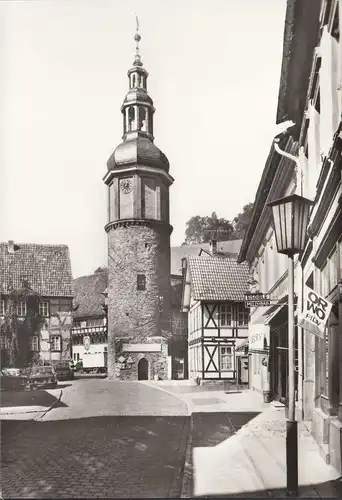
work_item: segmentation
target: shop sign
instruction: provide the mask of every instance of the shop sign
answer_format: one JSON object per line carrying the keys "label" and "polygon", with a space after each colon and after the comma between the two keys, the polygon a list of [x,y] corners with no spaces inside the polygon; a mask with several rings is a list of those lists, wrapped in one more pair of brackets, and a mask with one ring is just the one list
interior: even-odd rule
{"label": "shop sign", "polygon": [[246,308],[259,307],[266,307],[270,306],[270,298],[269,294],[257,293],[246,293],[244,298],[245,306]]}
{"label": "shop sign", "polygon": [[322,339],[325,339],[325,327],[332,308],[332,303],[328,301],[323,297],[313,290],[305,286],[305,292],[303,312],[298,315],[298,325],[306,330]]}

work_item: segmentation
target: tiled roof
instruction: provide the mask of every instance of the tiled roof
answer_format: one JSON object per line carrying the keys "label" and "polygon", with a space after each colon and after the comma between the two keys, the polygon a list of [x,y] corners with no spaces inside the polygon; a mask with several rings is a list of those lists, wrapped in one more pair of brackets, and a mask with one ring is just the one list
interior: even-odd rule
{"label": "tiled roof", "polygon": [[71,265],[68,246],[64,245],[24,244],[19,243],[15,243],[13,253],[9,253],[9,243],[0,243],[0,291],[4,294],[8,294],[12,287],[16,290],[21,289],[25,280],[30,288],[35,292],[42,296],[51,297],[70,297],[74,295]]}
{"label": "tiled roof", "polygon": [[106,268],[103,268],[103,270],[92,275],[84,276],[78,278],[74,280],[75,291],[74,306],[75,310],[74,315],[75,318],[84,318],[98,316],[106,316],[103,308],[105,301],[105,297],[103,294],[106,290],[108,282],[108,273]]}
{"label": "tiled roof", "polygon": [[[177,247],[171,247],[171,274],[177,275],[181,275],[181,264],[182,258],[193,256],[198,256],[201,249],[209,252],[209,243],[203,243],[199,244],[185,245]],[[226,256],[233,255],[238,255],[242,244],[242,239],[238,240],[233,240],[218,242],[217,245],[217,252],[223,252]]]}
{"label": "tiled roof", "polygon": [[248,288],[249,268],[247,263],[237,264],[237,259],[232,257],[224,258],[205,256],[196,257],[192,256],[188,259],[192,288],[194,300],[243,301],[245,292]]}

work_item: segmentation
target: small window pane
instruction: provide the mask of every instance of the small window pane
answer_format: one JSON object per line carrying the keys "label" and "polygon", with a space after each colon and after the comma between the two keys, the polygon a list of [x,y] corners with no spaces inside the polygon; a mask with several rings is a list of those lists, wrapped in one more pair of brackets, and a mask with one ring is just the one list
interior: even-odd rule
{"label": "small window pane", "polygon": [[137,277],[137,289],[140,290],[146,290],[146,278],[145,274],[138,274]]}

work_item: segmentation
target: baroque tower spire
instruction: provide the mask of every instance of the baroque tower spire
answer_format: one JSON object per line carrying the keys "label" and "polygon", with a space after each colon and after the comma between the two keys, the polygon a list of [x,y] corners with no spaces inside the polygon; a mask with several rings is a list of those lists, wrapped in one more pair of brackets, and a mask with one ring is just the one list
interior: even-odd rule
{"label": "baroque tower spire", "polygon": [[122,141],[112,154],[107,163],[108,171],[104,178],[108,191],[108,222],[105,227],[108,237],[108,378],[133,379],[150,378],[157,374],[163,378],[168,378],[168,342],[165,332],[169,330],[169,314],[171,306],[170,265],[170,236],[172,229],[169,219],[169,189],[174,180],[169,173],[169,163],[167,157],[154,143],[153,126],[153,117],[155,110],[152,100],[147,91],[147,83],[148,73],[141,62],[139,21],[136,17],[136,31],[134,37],[136,44],[133,66],[128,70],[128,90],[121,107],[123,118],[123,132]]}

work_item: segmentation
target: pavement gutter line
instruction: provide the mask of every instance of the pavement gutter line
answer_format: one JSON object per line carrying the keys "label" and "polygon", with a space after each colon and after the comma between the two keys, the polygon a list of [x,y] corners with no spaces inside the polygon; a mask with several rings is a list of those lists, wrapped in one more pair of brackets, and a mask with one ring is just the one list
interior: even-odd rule
{"label": "pavement gutter line", "polygon": [[190,420],[189,428],[188,441],[186,451],[182,482],[181,489],[180,498],[191,498],[193,495],[193,491],[190,491],[191,487],[191,482],[193,478],[192,450],[192,444],[193,422],[193,416],[191,413]]}
{"label": "pavement gutter line", "polygon": [[56,406],[61,400],[63,392],[62,388],[60,391],[59,397],[54,401],[50,407],[48,407],[46,411],[42,412],[39,412],[38,416],[33,420],[37,421],[41,420],[44,416]]}
{"label": "pavement gutter line", "polygon": [[176,394],[173,392],[164,388],[158,386],[152,383],[149,383],[149,381],[143,381],[144,384],[150,387],[155,388],[161,391],[168,393],[168,394],[173,396],[185,404],[187,408],[188,416],[191,416],[193,411],[193,406],[186,398],[182,397],[178,394]]}
{"label": "pavement gutter line", "polygon": [[184,421],[183,427],[179,444],[178,454],[184,453],[184,463],[182,467],[175,472],[168,494],[168,498],[180,498],[181,493],[183,486],[184,477],[184,473],[186,465],[186,455],[188,448],[188,439],[190,431],[190,421],[188,421],[187,417],[183,417]]}

